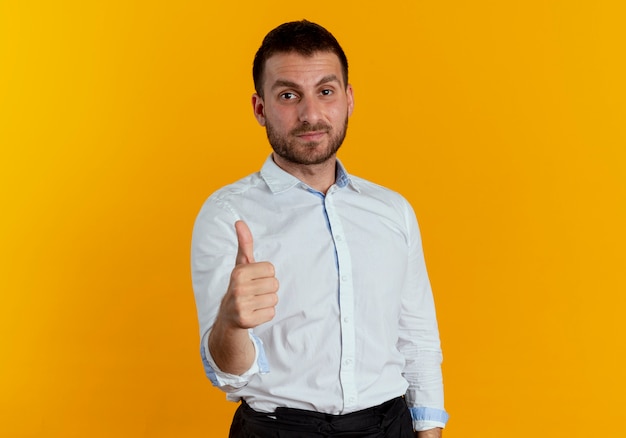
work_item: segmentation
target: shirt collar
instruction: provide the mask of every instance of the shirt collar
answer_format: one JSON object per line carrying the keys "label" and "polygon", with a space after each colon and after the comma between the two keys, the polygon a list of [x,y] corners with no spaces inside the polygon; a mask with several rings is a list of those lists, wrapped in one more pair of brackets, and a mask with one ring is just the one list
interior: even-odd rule
{"label": "shirt collar", "polygon": [[[266,160],[260,172],[261,176],[272,192],[274,194],[286,191],[302,183],[299,179],[280,168],[274,161],[271,154]],[[339,159],[337,159],[336,174],[336,184],[340,189],[350,185],[355,191],[360,192],[357,185],[347,172]]]}

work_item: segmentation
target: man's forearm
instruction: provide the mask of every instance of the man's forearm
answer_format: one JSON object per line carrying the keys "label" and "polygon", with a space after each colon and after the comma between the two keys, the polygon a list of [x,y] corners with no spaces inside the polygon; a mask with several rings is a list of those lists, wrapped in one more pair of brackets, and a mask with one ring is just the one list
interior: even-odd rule
{"label": "man's forearm", "polygon": [[442,436],[442,429],[440,428],[434,428],[429,430],[416,432],[415,434],[417,438],[441,438]]}
{"label": "man's forearm", "polygon": [[255,354],[255,349],[246,329],[227,329],[222,325],[216,322],[209,337],[209,350],[214,361],[221,370],[228,373],[236,375],[240,375],[249,369],[254,360]]}

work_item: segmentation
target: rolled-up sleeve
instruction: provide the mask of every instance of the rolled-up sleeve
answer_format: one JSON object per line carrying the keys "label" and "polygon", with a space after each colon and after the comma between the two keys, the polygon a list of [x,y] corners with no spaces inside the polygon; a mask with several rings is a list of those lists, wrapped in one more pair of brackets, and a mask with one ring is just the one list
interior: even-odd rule
{"label": "rolled-up sleeve", "polygon": [[201,344],[201,356],[205,372],[212,384],[217,387],[228,393],[234,392],[243,387],[248,383],[250,377],[258,373],[264,374],[269,372],[269,368],[261,339],[254,335],[251,329],[248,334],[253,342],[255,350],[255,358],[253,364],[247,371],[240,375],[236,375],[224,372],[216,365],[210,353],[208,346],[208,338],[210,331],[203,337]]}
{"label": "rolled-up sleeve", "polygon": [[407,281],[403,292],[400,322],[400,337],[397,348],[405,355],[406,363],[403,375],[409,384],[405,398],[412,416],[414,429],[418,431],[440,427],[444,427],[448,419],[448,415],[444,408],[443,383],[441,369],[442,355],[433,297],[424,259],[419,228],[412,208],[406,203],[406,224],[408,232],[409,257]]}

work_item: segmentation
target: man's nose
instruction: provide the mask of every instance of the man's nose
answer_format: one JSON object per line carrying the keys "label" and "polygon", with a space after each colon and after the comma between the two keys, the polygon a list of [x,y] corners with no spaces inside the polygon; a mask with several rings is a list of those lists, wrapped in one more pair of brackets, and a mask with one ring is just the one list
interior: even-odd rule
{"label": "man's nose", "polygon": [[314,98],[310,97],[301,100],[299,104],[299,119],[301,123],[316,124],[320,120],[321,116],[321,104]]}

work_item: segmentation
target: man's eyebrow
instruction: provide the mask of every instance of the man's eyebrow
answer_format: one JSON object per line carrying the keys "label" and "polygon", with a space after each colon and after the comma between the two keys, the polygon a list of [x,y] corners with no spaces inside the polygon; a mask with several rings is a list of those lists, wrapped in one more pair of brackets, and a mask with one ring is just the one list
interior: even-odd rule
{"label": "man's eyebrow", "polygon": [[300,86],[294,82],[287,80],[281,79],[277,79],[274,83],[271,88],[272,90],[277,88],[284,87],[296,89],[300,89]]}
{"label": "man's eyebrow", "polygon": [[320,79],[316,85],[317,86],[331,82],[337,82],[341,83],[341,82],[335,74],[329,74],[331,75],[324,76],[324,77]]}

